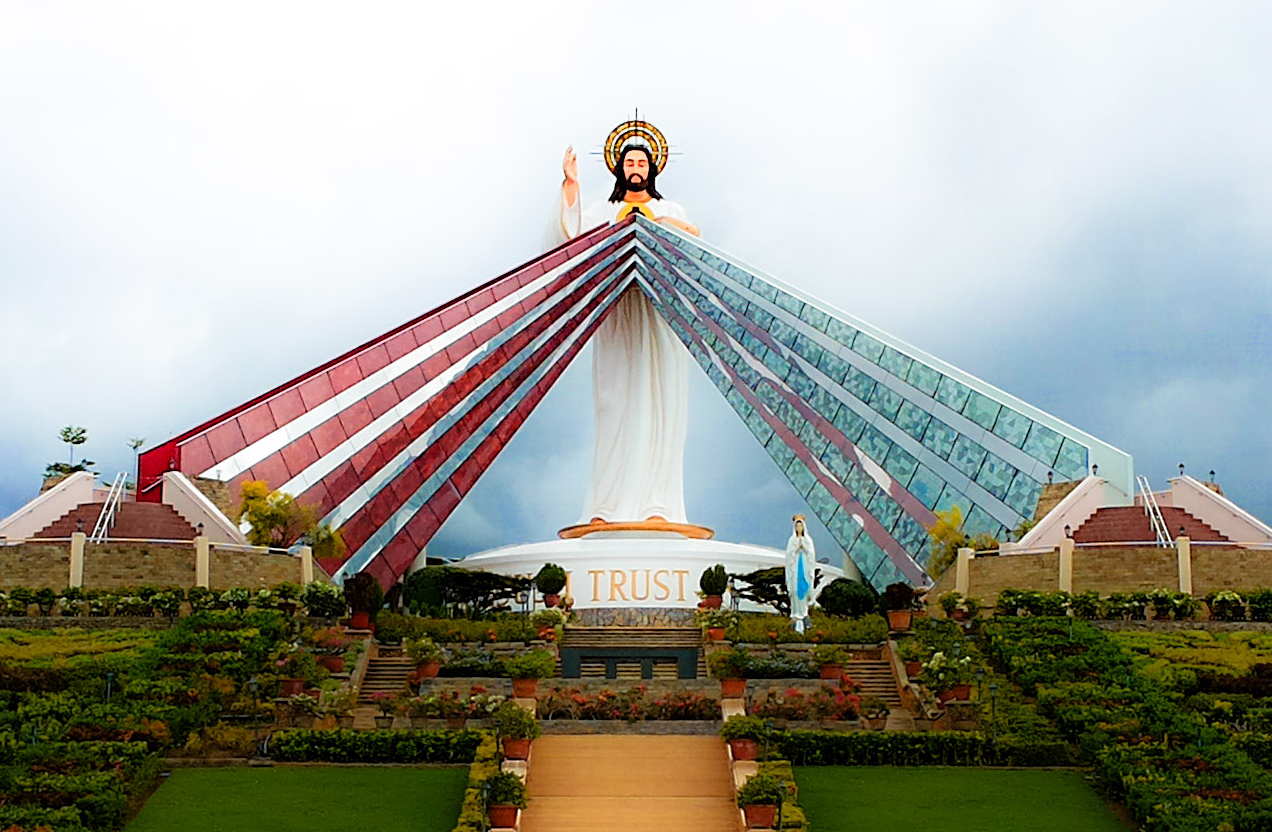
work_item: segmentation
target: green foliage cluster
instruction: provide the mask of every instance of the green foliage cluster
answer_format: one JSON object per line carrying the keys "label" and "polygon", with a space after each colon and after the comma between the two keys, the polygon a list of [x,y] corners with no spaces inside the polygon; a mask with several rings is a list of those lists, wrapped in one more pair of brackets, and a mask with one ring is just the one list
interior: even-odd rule
{"label": "green foliage cluster", "polygon": [[551,651],[544,649],[537,649],[525,652],[504,661],[504,671],[510,678],[519,679],[537,679],[550,678],[556,674],[556,657]]}
{"label": "green foliage cluster", "polygon": [[814,609],[810,615],[811,623],[804,633],[797,632],[792,621],[787,617],[761,613],[742,613],[739,617],[735,633],[735,641],[755,644],[774,643],[825,643],[848,644],[876,644],[886,640],[888,632],[887,622],[878,614],[870,614],[857,618],[846,618],[834,617]]}
{"label": "green foliage cluster", "polygon": [[499,772],[499,750],[493,732],[481,732],[479,742],[469,769],[469,777],[457,823],[453,832],[486,832],[488,825],[486,821],[484,793],[486,781]]}
{"label": "green foliage cluster", "polygon": [[842,766],[978,766],[983,765],[1028,766],[1069,765],[1071,760],[1066,744],[1058,741],[993,740],[981,733],[955,732],[840,732],[791,730],[774,732],[769,741],[780,754],[796,765],[821,766],[831,765]]}
{"label": "green foliage cluster", "polygon": [[486,620],[474,620],[439,617],[423,617],[384,612],[377,618],[377,637],[382,641],[394,642],[425,637],[440,644],[507,642],[528,642],[537,638],[535,627],[525,616],[510,614],[496,615]]}
{"label": "green foliage cluster", "polygon": [[539,591],[546,595],[552,595],[559,594],[566,584],[567,578],[565,570],[558,565],[551,563],[545,563],[534,577],[534,582]]}
{"label": "green foliage cluster", "polygon": [[402,599],[408,611],[423,616],[479,619],[512,609],[518,596],[531,590],[533,586],[533,579],[504,576],[489,572],[437,565],[425,567],[410,574],[403,585]]}
{"label": "green foliage cluster", "polygon": [[606,689],[588,693],[576,688],[555,687],[539,695],[537,713],[544,720],[564,719],[579,720],[619,720],[631,722],[650,720],[718,720],[720,716],[720,700],[705,695],[686,691],[671,692],[660,696],[651,695],[644,685],[620,691]]}
{"label": "green foliage cluster", "polygon": [[817,602],[823,612],[830,616],[849,618],[858,618],[869,615],[877,611],[879,602],[874,590],[862,583],[844,578],[837,578],[829,583],[819,594]]}
{"label": "green foliage cluster", "polygon": [[358,731],[347,729],[315,730],[290,729],[276,732],[271,739],[271,756],[281,762],[330,762],[415,764],[424,763],[447,764],[472,762],[482,736],[478,731],[407,731],[399,730],[377,731]]}
{"label": "green foliage cluster", "polygon": [[984,627],[992,660],[1026,689],[1038,692],[1041,707],[1094,763],[1097,781],[1109,793],[1124,801],[1144,827],[1163,832],[1190,832],[1202,829],[1264,829],[1272,822],[1272,776],[1232,742],[1230,734],[1186,711],[1179,699],[1156,681],[1134,672],[1134,658],[1111,637],[1086,623],[1065,618],[997,618]]}
{"label": "green foliage cluster", "polygon": [[699,587],[704,596],[722,596],[728,587],[728,576],[722,564],[717,564],[705,569],[700,576]]}
{"label": "green foliage cluster", "polygon": [[736,795],[736,802],[739,807],[743,807],[751,805],[775,805],[783,801],[787,794],[788,788],[786,781],[767,773],[757,773],[748,779]]}
{"label": "green foliage cluster", "polygon": [[497,708],[492,715],[500,737],[514,739],[526,739],[533,740],[540,736],[541,730],[535,717],[524,708],[514,702],[505,702]]}
{"label": "green foliage cluster", "polygon": [[1061,591],[1047,592],[1028,590],[1006,589],[999,594],[996,613],[1007,616],[1060,616],[1071,612],[1075,617],[1086,620],[1108,619],[1117,620],[1146,620],[1151,610],[1153,618],[1181,620],[1196,618],[1202,610],[1201,600],[1189,594],[1160,589],[1150,592],[1136,592],[1114,593],[1102,598],[1095,590],[1073,594]]}

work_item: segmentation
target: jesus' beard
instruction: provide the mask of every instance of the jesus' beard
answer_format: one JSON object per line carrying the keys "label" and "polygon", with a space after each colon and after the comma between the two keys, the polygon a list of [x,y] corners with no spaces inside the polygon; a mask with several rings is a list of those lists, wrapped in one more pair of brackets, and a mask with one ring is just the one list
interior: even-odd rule
{"label": "jesus' beard", "polygon": [[626,188],[628,191],[643,192],[647,190],[648,186],[646,179],[639,174],[631,174],[626,181]]}

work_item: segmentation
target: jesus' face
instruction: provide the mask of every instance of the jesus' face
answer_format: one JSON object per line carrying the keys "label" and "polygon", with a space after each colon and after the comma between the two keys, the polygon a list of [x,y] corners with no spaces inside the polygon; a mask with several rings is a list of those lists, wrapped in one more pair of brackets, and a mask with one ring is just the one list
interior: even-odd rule
{"label": "jesus' face", "polygon": [[622,163],[622,175],[628,189],[635,191],[644,191],[648,184],[650,168],[650,161],[648,156],[642,149],[632,149],[625,154]]}

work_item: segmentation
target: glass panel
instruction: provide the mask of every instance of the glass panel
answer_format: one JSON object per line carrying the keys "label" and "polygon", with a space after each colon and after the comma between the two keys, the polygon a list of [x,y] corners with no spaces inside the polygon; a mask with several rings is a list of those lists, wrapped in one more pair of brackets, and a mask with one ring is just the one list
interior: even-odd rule
{"label": "glass panel", "polygon": [[906,400],[902,405],[896,417],[895,424],[916,440],[921,440],[931,416],[919,406]]}
{"label": "glass panel", "polygon": [[903,487],[907,487],[919,462],[914,457],[899,446],[894,444],[883,464],[884,469]]}
{"label": "glass panel", "polygon": [[958,435],[956,431],[934,416],[929,423],[922,439],[923,445],[943,459],[948,458],[954,442]]}
{"label": "glass panel", "polygon": [[902,397],[894,391],[882,384],[877,384],[869,401],[870,406],[890,421],[894,421],[903,401]]}
{"label": "glass panel", "polygon": [[997,536],[1001,527],[1000,523],[978,506],[973,506],[968,514],[964,527],[965,532],[970,536],[985,533]]}
{"label": "glass panel", "polygon": [[992,453],[987,454],[975,481],[1001,501],[1005,497],[1016,469],[1004,460]]}
{"label": "glass panel", "polygon": [[815,366],[820,358],[823,351],[821,347],[805,336],[801,335],[797,337],[794,346],[795,352]]}
{"label": "glass panel", "polygon": [[826,333],[833,339],[846,346],[851,346],[857,334],[857,330],[853,327],[837,319],[832,318],[827,322]]}
{"label": "glass panel", "polygon": [[1083,479],[1089,472],[1087,460],[1087,449],[1073,440],[1066,437],[1063,442],[1055,464],[1056,480],[1061,481]]}
{"label": "glass panel", "polygon": [[824,331],[830,319],[829,315],[811,304],[806,303],[800,315],[801,319],[817,330]]}
{"label": "glass panel", "polygon": [[823,351],[817,365],[834,383],[842,385],[845,377],[850,369],[850,365],[840,357],[828,351]]}
{"label": "glass panel", "polygon": [[934,511],[944,513],[956,507],[960,509],[961,516],[966,519],[972,507],[972,503],[967,497],[947,483],[944,488]]}
{"label": "glass panel", "polygon": [[997,418],[1001,405],[977,391],[971,391],[962,413],[978,425],[988,430],[992,428]]}
{"label": "glass panel", "polygon": [[930,396],[934,395],[942,377],[938,371],[916,361],[912,366],[907,378],[908,382],[921,391]]}
{"label": "glass panel", "polygon": [[780,379],[785,379],[790,370],[790,365],[774,351],[764,348],[763,357],[763,363],[767,367]]}
{"label": "glass panel", "polygon": [[874,425],[867,425],[856,445],[860,451],[877,462],[884,459],[891,448],[892,444]]}
{"label": "glass panel", "polygon": [[870,395],[875,385],[874,379],[867,374],[855,368],[851,368],[844,381],[844,387],[854,396],[864,402],[868,401]]}
{"label": "glass panel", "polygon": [[777,303],[778,290],[773,285],[761,280],[752,281],[751,289],[758,295],[773,303]]}
{"label": "glass panel", "polygon": [[800,400],[806,400],[812,397],[817,389],[817,385],[796,365],[792,365],[790,372],[786,380],[788,384]]}
{"label": "glass panel", "polygon": [[1027,519],[1032,519],[1036,510],[1038,501],[1042,491],[1042,484],[1034,480],[1022,472],[1016,474],[1004,500],[1016,513]]}
{"label": "glass panel", "polygon": [[809,450],[815,457],[820,457],[828,445],[828,440],[818,432],[811,423],[806,422],[804,427],[799,434],[800,440]]}
{"label": "glass panel", "polygon": [[775,318],[769,330],[775,340],[789,347],[793,346],[796,340],[799,336],[797,331],[791,326],[778,319]]}
{"label": "glass panel", "polygon": [[833,395],[817,384],[812,395],[808,397],[808,404],[821,416],[832,422],[842,403]]}
{"label": "glass panel", "polygon": [[797,458],[793,458],[786,470],[787,477],[801,496],[806,496],[816,482],[816,476]]}
{"label": "glass panel", "polygon": [[910,553],[921,563],[925,563],[929,553],[929,536],[925,528],[918,522],[908,515],[902,515],[893,530],[893,535],[899,544]]}
{"label": "glass panel", "polygon": [[908,490],[925,506],[930,509],[934,508],[940,496],[941,491],[945,484],[943,480],[927,467],[920,464],[916,469],[908,485]]}
{"label": "glass panel", "polygon": [[745,313],[748,319],[752,321],[760,328],[766,331],[770,331],[775,317],[757,304],[752,303],[748,303],[745,308]]}
{"label": "glass panel", "polygon": [[963,435],[959,435],[955,442],[949,458],[950,463],[958,470],[970,478],[975,478],[983,461],[986,457],[987,451],[982,447]]}
{"label": "glass panel", "polygon": [[828,490],[819,482],[814,484],[808,494],[807,499],[808,506],[817,517],[825,521],[831,518],[838,507],[838,503]]}
{"label": "glass panel", "polygon": [[859,467],[855,465],[849,474],[848,481],[844,483],[848,489],[863,505],[867,505],[879,489],[874,480]]}
{"label": "glass panel", "polygon": [[853,351],[867,358],[873,362],[877,362],[883,350],[883,344],[879,341],[871,336],[863,332],[858,332],[857,336],[854,340],[852,347]]}
{"label": "glass panel", "polygon": [[1012,409],[1004,405],[999,414],[998,419],[993,429],[993,433],[1019,449],[1023,445],[1031,424],[1030,420]]}
{"label": "glass panel", "polygon": [[822,462],[836,479],[841,483],[846,482],[853,466],[834,444],[828,444],[819,457]]}
{"label": "glass panel", "polygon": [[890,346],[885,346],[879,361],[879,365],[900,379],[906,379],[911,367],[914,361]]}
{"label": "glass panel", "polygon": [[833,421],[833,425],[851,442],[856,444],[866,426],[866,420],[849,407],[842,406]]}
{"label": "glass panel", "polygon": [[961,383],[949,377],[943,377],[935,395],[936,399],[956,412],[961,412],[971,390]]}
{"label": "glass panel", "polygon": [[785,472],[788,466],[795,458],[794,452],[787,446],[780,435],[775,432],[765,446],[769,454],[777,464],[780,470]]}
{"label": "glass panel", "polygon": [[852,519],[851,512],[841,506],[837,510],[827,527],[838,544],[846,550],[850,548],[861,532],[861,527],[856,521]]}
{"label": "glass panel", "polygon": [[880,490],[875,493],[868,506],[869,511],[885,529],[890,531],[902,513],[901,507],[889,496]]}
{"label": "glass panel", "polygon": [[766,445],[772,439],[775,434],[774,430],[756,414],[752,419],[747,420],[746,424],[762,445]]}
{"label": "glass panel", "polygon": [[1049,466],[1053,466],[1063,440],[1062,436],[1055,431],[1035,421],[1023,446],[1023,450],[1031,456]]}
{"label": "glass panel", "polygon": [[[852,561],[865,576],[873,576],[887,560],[886,554],[874,542],[868,534],[860,534],[853,544],[848,553]],[[882,589],[882,586],[876,585],[876,589]]]}

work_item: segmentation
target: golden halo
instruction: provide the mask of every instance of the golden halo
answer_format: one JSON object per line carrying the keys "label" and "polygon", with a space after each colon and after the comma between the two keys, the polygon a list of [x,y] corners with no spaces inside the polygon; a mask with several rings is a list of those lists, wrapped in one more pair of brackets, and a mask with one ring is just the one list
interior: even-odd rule
{"label": "golden halo", "polygon": [[647,122],[638,119],[624,122],[613,129],[606,140],[604,148],[604,156],[607,167],[613,173],[619,163],[619,156],[624,146],[630,143],[642,145],[650,150],[656,173],[661,173],[667,161],[669,153],[669,146],[663,134],[655,127]]}

